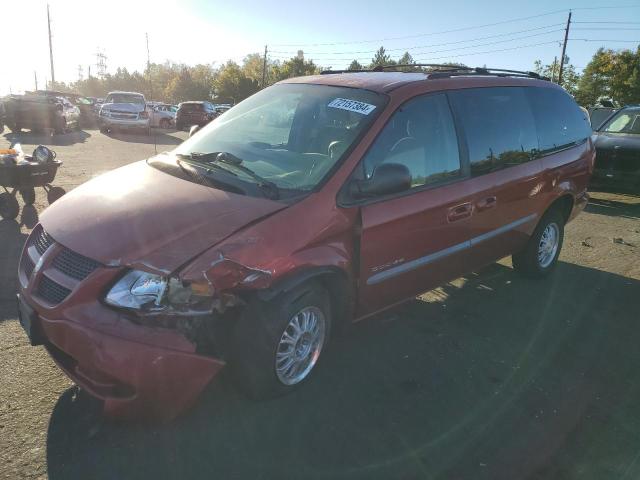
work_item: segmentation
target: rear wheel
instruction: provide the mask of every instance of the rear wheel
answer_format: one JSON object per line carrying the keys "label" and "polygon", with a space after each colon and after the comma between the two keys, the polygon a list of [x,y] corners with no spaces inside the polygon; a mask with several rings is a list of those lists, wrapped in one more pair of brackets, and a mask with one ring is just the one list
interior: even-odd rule
{"label": "rear wheel", "polygon": [[552,271],[556,265],[562,247],[564,235],[564,217],[558,209],[554,209],[547,212],[540,221],[524,249],[512,256],[512,262],[515,270],[526,276],[533,277],[543,277]]}
{"label": "rear wheel", "polygon": [[25,188],[19,190],[21,196],[25,204],[30,205],[32,205],[35,201],[35,189],[33,188]]}
{"label": "rear wheel", "polygon": [[328,292],[317,283],[307,283],[269,302],[257,301],[246,308],[236,326],[233,338],[232,360],[231,364],[236,382],[243,391],[253,398],[266,398],[286,394],[307,380],[314,370],[330,333],[331,319],[330,304]]}
{"label": "rear wheel", "polygon": [[160,127],[161,128],[165,129],[169,129],[171,125],[171,124],[170,120],[166,118],[162,118],[159,123]]}
{"label": "rear wheel", "polygon": [[6,192],[0,194],[0,217],[6,220],[10,220],[14,219],[18,216],[19,212],[19,205],[17,200],[13,194]]}
{"label": "rear wheel", "polygon": [[100,126],[100,132],[104,134],[107,134],[109,131],[108,127],[104,126]]}
{"label": "rear wheel", "polygon": [[14,133],[19,133],[23,130],[22,129],[21,125],[17,124],[14,124],[10,126],[11,131]]}

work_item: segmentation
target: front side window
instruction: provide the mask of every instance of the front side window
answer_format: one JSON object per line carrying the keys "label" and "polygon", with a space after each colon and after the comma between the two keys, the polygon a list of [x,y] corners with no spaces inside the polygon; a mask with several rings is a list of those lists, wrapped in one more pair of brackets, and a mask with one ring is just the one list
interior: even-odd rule
{"label": "front side window", "polygon": [[603,127],[601,131],[609,133],[617,133],[640,134],[640,110],[624,110],[619,112],[608,121]]}
{"label": "front side window", "polygon": [[224,153],[242,168],[227,164],[224,166],[243,179],[254,181],[256,175],[276,185],[284,194],[288,191],[302,192],[311,190],[318,184],[373,121],[383,108],[387,100],[385,95],[361,89],[308,84],[283,84],[269,87],[248,98],[223,115],[218,117],[200,132],[177,147],[174,153],[181,156],[190,156],[195,159],[216,158],[216,153]]}
{"label": "front side window", "polygon": [[523,88],[516,87],[478,88],[455,91],[450,94],[454,110],[464,130],[467,142],[472,176],[478,176],[532,160],[538,147],[535,122],[529,103]]}
{"label": "front side window", "polygon": [[385,163],[402,164],[408,168],[412,178],[412,188],[442,182],[460,175],[461,169],[456,132],[446,96],[441,94],[418,97],[408,102],[396,111],[379,135],[363,160],[365,178],[370,178],[378,166]]}
{"label": "front side window", "polygon": [[536,121],[539,140],[539,148],[542,153],[548,153],[581,143],[591,136],[592,132],[591,126],[589,121],[569,94],[556,88],[533,87],[527,89]]}

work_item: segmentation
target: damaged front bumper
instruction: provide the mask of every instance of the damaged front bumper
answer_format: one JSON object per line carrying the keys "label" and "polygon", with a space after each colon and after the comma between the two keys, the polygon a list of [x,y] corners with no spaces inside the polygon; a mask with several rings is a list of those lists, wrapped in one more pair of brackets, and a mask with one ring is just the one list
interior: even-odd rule
{"label": "damaged front bumper", "polygon": [[66,374],[83,389],[104,402],[104,412],[107,416],[134,419],[170,420],[194,404],[200,393],[225,364],[222,360],[196,353],[196,346],[177,331],[162,328],[137,325],[114,311],[101,305],[92,305],[82,315],[83,321],[37,317],[39,335],[53,359]]}

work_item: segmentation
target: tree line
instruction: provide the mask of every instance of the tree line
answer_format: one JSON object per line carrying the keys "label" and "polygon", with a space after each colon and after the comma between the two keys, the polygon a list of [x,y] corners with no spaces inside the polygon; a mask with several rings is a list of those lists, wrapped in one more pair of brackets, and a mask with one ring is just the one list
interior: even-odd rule
{"label": "tree line", "polygon": [[[246,56],[240,64],[231,60],[219,66],[204,64],[192,66],[168,61],[162,64],[152,63],[142,72],[130,72],[125,68],[118,68],[114,74],[108,74],[103,77],[92,77],[68,84],[56,83],[52,88],[76,92],[86,96],[103,97],[110,91],[121,90],[141,92],[146,98],[175,104],[187,100],[211,100],[217,103],[237,103],[264,87],[284,79],[299,76],[318,74],[323,69],[310,60],[297,56],[285,61],[265,60],[261,54],[255,53]],[[635,50],[616,50],[600,48],[580,75],[571,64],[564,65],[561,85],[575,97],[579,104],[588,107],[596,104],[600,98],[609,98],[621,105],[640,103],[640,46]],[[408,51],[394,60],[381,45],[367,66],[353,59],[348,70],[366,70],[379,66],[410,65],[398,69],[412,71],[422,71],[420,67],[410,67],[416,63]],[[534,71],[557,82],[560,63],[544,64],[539,60],[534,63]],[[448,65],[462,65],[457,63],[444,63]]]}

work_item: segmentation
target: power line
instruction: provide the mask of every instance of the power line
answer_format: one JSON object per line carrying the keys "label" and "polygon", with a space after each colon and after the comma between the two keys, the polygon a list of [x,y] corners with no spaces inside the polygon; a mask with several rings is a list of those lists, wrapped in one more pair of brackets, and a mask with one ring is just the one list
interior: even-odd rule
{"label": "power line", "polygon": [[[564,25],[564,23],[557,23],[540,27],[505,33],[492,35],[457,41],[408,47],[402,48],[390,48],[384,50],[389,52],[394,51],[405,51],[417,49],[459,44],[482,40],[501,37],[523,33],[531,32]],[[377,49],[373,50],[354,51],[338,52],[316,52],[312,51],[304,53],[310,55],[337,54],[344,55],[376,53]],[[287,54],[296,54],[295,50],[283,51],[272,50],[270,53]],[[539,35],[551,32],[544,32]],[[558,30],[553,30],[554,32]]]}
{"label": "power line", "polygon": [[[535,34],[516,38],[510,39],[484,43],[471,46],[464,47],[460,47],[430,51],[417,52],[413,55],[428,55],[447,52],[458,51],[465,49],[472,48],[476,48],[493,45],[509,42],[521,40],[532,37],[542,35],[540,34]],[[342,60],[346,61],[351,59],[350,57],[340,58],[313,57],[319,60]],[[545,33],[543,34],[554,33],[564,31],[564,29],[559,29]],[[366,60],[366,58],[362,57],[357,60]]]}
{"label": "power line", "polygon": [[502,21],[479,25],[464,27],[441,31],[395,37],[391,37],[356,41],[350,41],[323,43],[291,44],[272,44],[277,47],[300,47],[344,45],[355,44],[380,42],[413,38],[443,34],[483,28],[511,23],[554,15],[562,13],[566,13],[570,10],[588,10],[611,9],[636,8],[640,8],[640,4],[635,5],[622,5],[604,6],[567,8],[524,17],[520,17]]}
{"label": "power line", "polygon": [[432,57],[425,59],[415,59],[416,63],[425,63],[432,60],[436,60],[450,58],[457,58],[476,55],[492,53],[522,49],[523,48],[528,48],[537,46],[553,44],[557,44],[561,42],[559,39],[555,41],[543,42],[534,44],[522,45],[519,46],[501,49],[497,49],[480,52],[467,53],[463,54],[455,55],[448,55],[437,57]]}
{"label": "power line", "polygon": [[571,41],[599,42],[610,42],[631,43],[638,43],[640,46],[640,40],[632,40],[610,39],[591,39],[573,38],[568,39]]}
{"label": "power line", "polygon": [[576,21],[575,24],[640,24],[640,22],[619,21]]}

